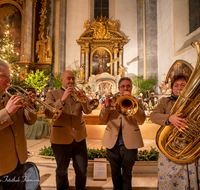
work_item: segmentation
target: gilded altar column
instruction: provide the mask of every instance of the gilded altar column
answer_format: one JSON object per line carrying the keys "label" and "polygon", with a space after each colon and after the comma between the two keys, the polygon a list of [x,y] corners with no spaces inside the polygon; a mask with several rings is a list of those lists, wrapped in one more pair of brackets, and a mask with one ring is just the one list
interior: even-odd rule
{"label": "gilded altar column", "polygon": [[81,65],[85,65],[85,58],[84,60],[85,56],[85,51],[82,50],[81,53]]}
{"label": "gilded altar column", "polygon": [[89,48],[86,48],[85,51],[85,81],[88,81],[89,75]]}
{"label": "gilded altar column", "polygon": [[23,50],[22,61],[26,60],[26,61],[30,62],[31,60],[32,41],[32,20],[33,16],[32,18],[33,5],[32,0],[26,0],[25,4],[24,13],[24,24],[23,41]]}
{"label": "gilded altar column", "polygon": [[59,71],[59,36],[60,20],[60,0],[56,0],[55,9],[55,44],[54,49],[55,47],[54,62],[54,76],[57,76]]}
{"label": "gilded altar column", "polygon": [[122,55],[123,51],[121,49],[119,52],[119,65],[122,65]]}
{"label": "gilded altar column", "polygon": [[[114,76],[116,76],[118,74],[117,69],[117,62],[118,61],[114,62]],[[118,48],[115,48],[114,51],[114,59],[117,58],[118,52]]]}

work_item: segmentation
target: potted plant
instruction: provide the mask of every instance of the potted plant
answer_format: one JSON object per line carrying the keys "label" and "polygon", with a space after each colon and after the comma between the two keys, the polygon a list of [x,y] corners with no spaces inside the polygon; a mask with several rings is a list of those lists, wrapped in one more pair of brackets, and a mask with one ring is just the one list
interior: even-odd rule
{"label": "potted plant", "polygon": [[138,94],[142,93],[144,95],[144,99],[145,98],[149,96],[149,92],[152,92],[153,91],[153,87],[157,84],[157,78],[155,75],[154,77],[152,76],[145,80],[144,81],[143,76],[137,76],[136,78],[132,80],[133,85],[136,86],[136,94]]}

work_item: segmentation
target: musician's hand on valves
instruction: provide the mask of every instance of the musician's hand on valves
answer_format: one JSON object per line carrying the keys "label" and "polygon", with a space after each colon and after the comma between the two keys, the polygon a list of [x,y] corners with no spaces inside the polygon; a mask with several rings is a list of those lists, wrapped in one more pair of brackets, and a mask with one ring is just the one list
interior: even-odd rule
{"label": "musician's hand on valves", "polygon": [[186,123],[187,121],[179,116],[183,115],[181,114],[183,113],[178,113],[180,114],[175,114],[170,116],[169,118],[169,122],[173,124],[177,129],[179,129],[186,126]]}
{"label": "musician's hand on valves", "polygon": [[113,97],[112,93],[111,95],[110,95],[106,97],[105,106],[108,107],[111,105],[112,101],[111,97]]}
{"label": "musician's hand on valves", "polygon": [[34,92],[33,94],[32,91],[30,91],[29,93],[28,91],[28,96],[31,101],[30,105],[33,106],[34,106],[36,101],[35,96]]}
{"label": "musician's hand on valves", "polygon": [[26,106],[26,104],[22,104],[21,102],[23,99],[21,96],[17,95],[13,95],[13,97],[12,95],[10,99],[9,99],[5,108],[9,115],[11,116],[15,114],[18,110],[20,108]]}
{"label": "musician's hand on valves", "polygon": [[85,97],[85,94],[84,96],[85,92],[83,89],[81,89],[79,90],[79,94],[81,97]]}
{"label": "musician's hand on valves", "polygon": [[69,86],[65,91],[61,99],[61,102],[66,102],[66,101],[69,97],[70,95],[74,93],[74,88],[71,86]]}

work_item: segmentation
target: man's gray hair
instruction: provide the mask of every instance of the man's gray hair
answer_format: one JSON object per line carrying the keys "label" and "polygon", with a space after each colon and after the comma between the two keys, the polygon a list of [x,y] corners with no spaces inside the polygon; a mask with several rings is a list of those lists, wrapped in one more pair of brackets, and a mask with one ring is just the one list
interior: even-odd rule
{"label": "man's gray hair", "polygon": [[120,83],[124,80],[128,80],[131,84],[132,86],[132,80],[128,77],[124,77],[120,78],[120,79],[118,83],[118,86],[120,86]]}
{"label": "man's gray hair", "polygon": [[5,68],[10,69],[10,68],[9,64],[5,61],[6,60],[0,59],[0,67],[4,67]]}

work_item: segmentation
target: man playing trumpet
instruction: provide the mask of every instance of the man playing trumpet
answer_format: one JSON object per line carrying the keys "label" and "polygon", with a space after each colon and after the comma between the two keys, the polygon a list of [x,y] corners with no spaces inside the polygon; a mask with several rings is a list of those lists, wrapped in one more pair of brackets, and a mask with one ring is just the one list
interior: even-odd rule
{"label": "man playing trumpet", "polygon": [[[27,159],[27,149],[25,135],[24,127],[24,123],[31,125],[35,123],[37,115],[31,113],[25,109],[26,103],[22,104],[21,101],[24,99],[18,95],[14,95],[10,98],[5,92],[5,91],[9,85],[10,81],[10,73],[8,64],[4,61],[0,59],[0,189],[7,190],[15,190],[19,189],[21,190],[25,190],[25,181],[24,168],[24,164]],[[28,95],[33,105],[35,101],[33,92],[29,92]]]}
{"label": "man playing trumpet", "polygon": [[[61,81],[63,85],[60,89],[54,90],[47,93],[46,103],[58,109],[62,109],[63,111],[61,115],[57,120],[52,122],[50,141],[52,145],[53,152],[54,152],[57,165],[56,174],[56,178],[57,190],[68,189],[69,185],[68,178],[68,168],[71,157],[73,161],[73,166],[75,170],[76,176],[76,190],[84,190],[86,182],[87,163],[87,159],[86,134],[86,129],[82,115],[82,111],[87,114],[91,113],[92,111],[89,105],[89,100],[85,97],[86,103],[75,102],[72,98],[75,91],[74,87],[75,83],[75,77],[73,72],[67,69],[62,75]],[[52,118],[52,113],[48,110],[46,110],[45,113],[48,118]],[[84,93],[83,89],[78,91],[80,98],[84,97]]]}
{"label": "man playing trumpet", "polygon": [[[101,121],[108,122],[107,127],[106,127],[102,141],[103,146],[107,147],[107,156],[110,163],[114,190],[131,190],[132,168],[136,160],[137,156],[137,148],[143,147],[143,142],[138,124],[144,122],[146,117],[144,112],[143,105],[141,100],[135,98],[138,103],[138,110],[134,115],[126,117],[120,114],[111,106],[112,100],[112,95],[107,96],[105,104],[101,111],[99,116]],[[127,77],[122,77],[119,82],[118,87],[120,92],[127,96],[131,96],[132,87],[132,83],[131,79]]]}

